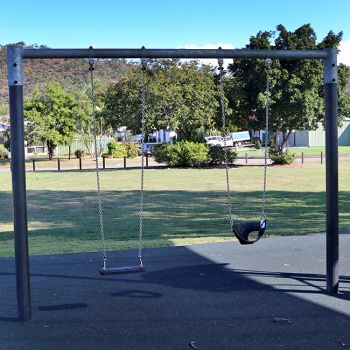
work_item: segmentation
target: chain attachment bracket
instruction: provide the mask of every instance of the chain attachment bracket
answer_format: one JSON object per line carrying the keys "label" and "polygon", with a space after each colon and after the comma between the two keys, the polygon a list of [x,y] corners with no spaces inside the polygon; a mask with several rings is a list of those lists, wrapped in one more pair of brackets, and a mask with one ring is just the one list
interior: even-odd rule
{"label": "chain attachment bracket", "polygon": [[[141,66],[143,70],[146,70],[147,66],[147,58],[143,57],[143,52],[145,51],[142,51]],[[145,46],[143,46],[142,45],[141,50],[145,50]]]}
{"label": "chain attachment bracket", "polygon": [[89,58],[88,57],[89,69],[91,71],[95,70],[94,69],[94,61],[93,48],[91,45],[89,48],[91,54]]}

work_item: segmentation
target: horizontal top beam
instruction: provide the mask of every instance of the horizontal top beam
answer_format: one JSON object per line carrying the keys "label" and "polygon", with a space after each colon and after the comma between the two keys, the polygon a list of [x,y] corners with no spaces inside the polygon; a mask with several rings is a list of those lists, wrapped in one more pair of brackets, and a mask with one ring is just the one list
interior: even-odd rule
{"label": "horizontal top beam", "polygon": [[259,58],[292,59],[323,59],[327,58],[327,52],[323,50],[264,50],[242,49],[23,49],[22,57],[34,59],[45,58],[155,58],[175,58],[198,59],[207,59],[222,58],[226,59],[241,58],[250,58],[255,59]]}

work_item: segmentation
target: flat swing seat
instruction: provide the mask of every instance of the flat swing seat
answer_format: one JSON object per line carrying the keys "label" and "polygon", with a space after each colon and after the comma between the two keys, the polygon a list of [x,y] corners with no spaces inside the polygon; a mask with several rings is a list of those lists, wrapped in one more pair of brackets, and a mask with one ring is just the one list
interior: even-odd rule
{"label": "flat swing seat", "polygon": [[99,270],[100,274],[103,275],[113,275],[124,274],[141,273],[146,271],[143,265],[137,265],[135,266],[115,267],[109,267],[111,268],[104,267]]}
{"label": "flat swing seat", "polygon": [[[265,219],[261,221],[252,222],[238,223],[232,223],[232,230],[234,234],[240,243],[240,244],[244,245],[248,244],[252,244],[258,241],[264,234],[266,230],[266,224],[267,220]],[[257,238],[253,240],[250,240],[249,237],[252,232],[258,232]]]}

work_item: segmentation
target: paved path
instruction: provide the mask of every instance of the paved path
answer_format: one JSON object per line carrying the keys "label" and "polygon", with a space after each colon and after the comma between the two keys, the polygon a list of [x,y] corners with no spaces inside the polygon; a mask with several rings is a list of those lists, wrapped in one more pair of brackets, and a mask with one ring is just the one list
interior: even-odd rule
{"label": "paved path", "polygon": [[[291,349],[344,349],[350,347],[350,235],[340,235],[341,248],[340,271],[342,276],[339,295],[330,296],[325,293],[325,235],[317,234],[308,236],[262,239],[258,244],[244,247],[234,242],[145,250],[145,260],[148,270],[145,274],[102,277],[97,272],[101,262],[100,254],[77,254],[31,257],[33,320],[19,325],[16,320],[14,263],[12,258],[0,258],[0,348],[19,350],[61,350],[68,349],[81,350],[192,349],[207,350],[258,349]],[[135,263],[136,251],[112,252],[110,259],[115,264],[126,265]]]}

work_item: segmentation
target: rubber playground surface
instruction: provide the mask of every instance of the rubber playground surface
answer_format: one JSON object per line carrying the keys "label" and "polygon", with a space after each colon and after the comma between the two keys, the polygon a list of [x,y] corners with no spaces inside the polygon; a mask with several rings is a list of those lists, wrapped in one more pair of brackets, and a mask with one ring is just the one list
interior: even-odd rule
{"label": "rubber playground surface", "polygon": [[[110,276],[100,276],[101,254],[93,253],[41,256],[31,257],[31,280],[33,311],[32,320],[24,323],[16,322],[16,303],[14,258],[0,258],[0,349],[43,349],[47,350],[66,349],[114,349],[177,349],[343,349],[350,348],[350,234],[340,234],[340,294],[331,296],[325,293],[325,234],[314,235],[267,238],[252,246],[241,246],[236,242],[230,242],[144,250],[144,262],[148,272],[141,274]],[[112,265],[133,265],[137,262],[135,250],[112,252],[109,257]]]}

